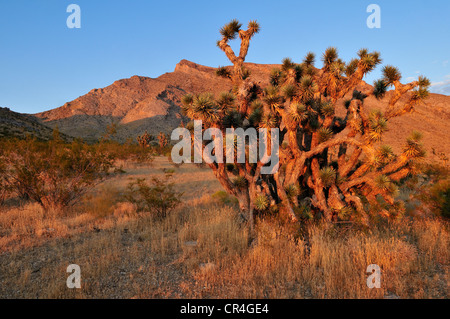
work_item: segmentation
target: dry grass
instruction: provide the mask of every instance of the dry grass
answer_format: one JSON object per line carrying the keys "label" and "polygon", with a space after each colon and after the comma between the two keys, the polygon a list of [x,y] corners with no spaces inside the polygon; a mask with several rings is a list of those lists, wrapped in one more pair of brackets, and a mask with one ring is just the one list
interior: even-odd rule
{"label": "dry grass", "polygon": [[[7,298],[220,298],[383,298],[387,297],[414,298],[448,298],[449,270],[449,236],[448,225],[438,220],[402,221],[367,231],[351,227],[333,227],[315,224],[306,225],[299,236],[295,230],[288,229],[279,221],[269,218],[258,221],[258,239],[249,247],[247,230],[238,218],[237,209],[233,204],[210,196],[221,188],[209,170],[186,165],[176,168],[176,186],[178,191],[185,191],[184,203],[162,221],[145,214],[136,212],[134,205],[120,201],[120,195],[131,177],[145,177],[149,174],[163,174],[159,169],[172,167],[164,158],[156,158],[152,167],[138,166],[123,166],[127,173],[107,181],[98,187],[83,203],[61,215],[44,211],[33,203],[0,212],[0,298]],[[381,289],[369,289],[366,285],[366,267],[374,262],[382,268]],[[66,288],[67,266],[73,263],[81,265],[82,289]]]}

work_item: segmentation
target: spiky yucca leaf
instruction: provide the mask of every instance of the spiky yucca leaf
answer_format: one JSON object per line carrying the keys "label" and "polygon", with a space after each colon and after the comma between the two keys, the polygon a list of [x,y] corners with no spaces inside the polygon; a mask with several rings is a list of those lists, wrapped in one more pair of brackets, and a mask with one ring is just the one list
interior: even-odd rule
{"label": "spiky yucca leaf", "polygon": [[378,189],[384,191],[388,191],[391,186],[391,181],[389,177],[383,174],[378,176],[375,179],[375,184]]}
{"label": "spiky yucca leaf", "polygon": [[280,82],[281,76],[282,75],[281,70],[275,68],[271,70],[270,77],[270,82],[272,86],[278,86]]}
{"label": "spiky yucca leaf", "polygon": [[408,158],[416,158],[416,159],[425,157],[426,153],[426,151],[421,146],[416,144],[417,143],[412,143],[408,142],[407,146],[404,147],[403,152]]}
{"label": "spiky yucca leaf", "polygon": [[231,21],[223,27],[220,30],[221,35],[227,40],[231,40],[236,38],[237,33],[238,33],[242,26],[242,24],[240,24],[238,20],[234,19]]}
{"label": "spiky yucca leaf", "polygon": [[250,106],[252,110],[261,109],[263,108],[263,103],[259,100],[253,100],[251,104],[250,105]]}
{"label": "spiky yucca leaf", "polygon": [[428,88],[431,84],[431,83],[429,79],[423,76],[419,76],[418,81],[420,87]]}
{"label": "spiky yucca leaf", "polygon": [[282,92],[284,96],[286,99],[290,99],[294,97],[296,93],[296,89],[294,85],[287,85],[282,88]]}
{"label": "spiky yucca leaf", "polygon": [[295,81],[297,82],[301,81],[300,80],[303,75],[304,71],[304,67],[302,65],[298,64],[296,64],[294,68],[295,76]]}
{"label": "spiky yucca leaf", "polygon": [[255,108],[250,114],[248,119],[251,126],[258,126],[262,118],[262,109],[260,108]]}
{"label": "spiky yucca leaf", "polygon": [[367,55],[362,58],[361,59],[359,63],[360,65],[363,69],[365,73],[372,71],[375,67],[376,65],[380,63],[380,61],[372,54],[368,54],[370,55]]}
{"label": "spiky yucca leaf", "polygon": [[345,64],[339,61],[335,61],[337,62],[333,62],[330,66],[330,71],[334,76],[339,78],[345,71]]}
{"label": "spiky yucca leaf", "polygon": [[188,116],[189,118],[193,118],[194,117],[194,113],[193,106],[194,96],[191,94],[186,94],[188,95],[184,95],[181,100],[182,104],[181,106],[182,114]]}
{"label": "spiky yucca leaf", "polygon": [[252,72],[248,69],[244,67],[242,67],[242,79],[244,80],[250,77],[251,73]]}
{"label": "spiky yucca leaf", "polygon": [[382,61],[380,52],[376,51],[375,51],[371,53],[372,58],[373,57],[375,64],[376,65],[380,64]]}
{"label": "spiky yucca leaf", "polygon": [[293,184],[289,184],[291,185],[287,185],[285,188],[286,195],[291,199],[292,198],[299,195],[299,190],[297,186]]}
{"label": "spiky yucca leaf", "polygon": [[270,87],[265,88],[264,92],[265,92],[264,100],[272,109],[276,109],[282,106],[282,98],[279,94],[278,87],[272,86],[268,86]]}
{"label": "spiky yucca leaf", "polygon": [[414,130],[411,134],[410,137],[410,139],[416,142],[418,142],[423,138],[423,134],[421,132],[417,131]]}
{"label": "spiky yucca leaf", "polygon": [[304,120],[307,119],[308,115],[306,111],[307,109],[305,105],[297,103],[292,103],[289,108],[289,114],[290,120],[291,120],[296,123],[299,123]]}
{"label": "spiky yucca leaf", "polygon": [[397,196],[399,192],[399,187],[393,182],[392,181],[389,185],[388,190],[387,188],[386,193],[392,196]]}
{"label": "spiky yucca leaf", "polygon": [[220,77],[227,78],[231,78],[231,72],[225,67],[219,66],[216,71],[216,75]]}
{"label": "spiky yucca leaf", "polygon": [[333,135],[333,133],[331,129],[326,127],[321,127],[318,131],[318,137],[319,143],[321,143],[326,141],[330,139]]}
{"label": "spiky yucca leaf", "polygon": [[253,20],[248,23],[248,27],[247,27],[249,31],[252,35],[254,34],[259,33],[260,29],[260,25],[259,24],[256,20]]}
{"label": "spiky yucca leaf", "polygon": [[328,166],[321,169],[320,169],[319,173],[320,179],[321,179],[323,184],[325,187],[329,187],[333,184],[335,183],[337,174],[336,173],[335,169],[332,167]]}
{"label": "spiky yucca leaf", "polygon": [[327,117],[334,116],[335,112],[335,108],[333,104],[329,102],[325,102],[321,104],[320,109],[321,114],[322,114]]}
{"label": "spiky yucca leaf", "polygon": [[333,47],[330,47],[326,49],[322,57],[322,60],[325,66],[327,67],[331,65],[332,63],[336,61],[338,57],[338,53],[337,48]]}
{"label": "spiky yucca leaf", "polygon": [[293,62],[291,58],[285,58],[282,60],[282,64],[281,69],[283,72],[287,72],[286,71],[294,68],[295,67],[295,63]]}
{"label": "spiky yucca leaf", "polygon": [[217,103],[221,110],[225,111],[234,107],[234,103],[235,99],[236,98],[234,94],[229,92],[222,92],[217,100]]}
{"label": "spiky yucca leaf", "polygon": [[422,100],[428,97],[429,95],[429,93],[428,88],[424,87],[419,87],[419,88],[413,91],[413,97],[411,97],[415,100]]}
{"label": "spiky yucca leaf", "polygon": [[238,176],[232,180],[233,185],[238,188],[243,188],[247,186],[247,179],[245,177],[241,176]]}
{"label": "spiky yucca leaf", "polygon": [[303,61],[304,62],[306,66],[313,66],[315,62],[315,54],[312,52],[308,52]]}
{"label": "spiky yucca leaf", "polygon": [[345,68],[345,74],[348,76],[350,76],[355,73],[356,70],[358,66],[358,60],[356,59],[352,59],[347,65]]}
{"label": "spiky yucca leaf", "polygon": [[312,66],[306,66],[303,70],[303,75],[308,76],[309,76],[313,77],[316,73],[316,69]]}
{"label": "spiky yucca leaf", "polygon": [[394,155],[394,153],[392,147],[389,145],[381,145],[378,150],[377,152],[377,156],[384,162],[387,162],[393,159]]}
{"label": "spiky yucca leaf", "polygon": [[420,141],[422,137],[421,133],[417,131],[413,131],[411,135],[407,140],[407,142],[403,149],[403,154],[409,158],[423,158],[426,154],[426,153],[421,142]]}
{"label": "spiky yucca leaf", "polygon": [[255,199],[254,204],[255,208],[259,211],[263,211],[267,209],[269,205],[269,200],[266,195],[260,194]]}
{"label": "spiky yucca leaf", "polygon": [[386,65],[383,69],[382,71],[383,75],[383,80],[388,86],[392,84],[396,81],[399,81],[401,78],[401,74],[398,68],[395,67],[390,65]]}
{"label": "spiky yucca leaf", "polygon": [[187,94],[182,97],[181,101],[183,105],[188,105],[192,104],[193,100],[194,100],[194,96],[191,94]]}
{"label": "spiky yucca leaf", "polygon": [[373,93],[376,98],[379,99],[383,98],[385,95],[387,90],[387,86],[384,80],[376,80],[378,81],[374,81],[374,85]]}
{"label": "spiky yucca leaf", "polygon": [[208,123],[216,122],[219,118],[218,113],[218,107],[214,100],[212,94],[207,93],[205,94],[201,94],[197,96],[193,99],[192,108],[193,116],[202,120]]}
{"label": "spiky yucca leaf", "polygon": [[372,111],[369,115],[369,133],[368,135],[371,141],[380,141],[382,138],[383,133],[387,131],[387,120],[379,110],[375,110],[377,111]]}
{"label": "spiky yucca leaf", "polygon": [[357,53],[357,54],[359,57],[360,58],[366,57],[368,54],[368,49],[364,48],[360,49]]}
{"label": "spiky yucca leaf", "polygon": [[348,206],[343,206],[338,212],[338,218],[341,220],[348,220],[357,213],[355,211],[352,207]]}
{"label": "spiky yucca leaf", "polygon": [[265,114],[262,118],[260,123],[260,127],[270,129],[268,128],[272,128],[276,127],[277,124],[279,119],[278,118],[275,113],[268,113],[270,114]]}
{"label": "spiky yucca leaf", "polygon": [[394,181],[393,183],[389,177],[383,174],[384,175],[380,175],[375,178],[375,186],[380,190],[389,195],[393,196],[397,195],[398,191],[398,189],[397,185],[395,185]]}
{"label": "spiky yucca leaf", "polygon": [[305,75],[301,78],[299,87],[300,89],[300,97],[304,100],[302,101],[307,101],[313,98],[315,93],[318,91],[318,86],[311,76],[307,75]]}
{"label": "spiky yucca leaf", "polygon": [[342,176],[338,174],[337,173],[336,180],[336,185],[340,185],[348,181],[348,178],[346,176]]}

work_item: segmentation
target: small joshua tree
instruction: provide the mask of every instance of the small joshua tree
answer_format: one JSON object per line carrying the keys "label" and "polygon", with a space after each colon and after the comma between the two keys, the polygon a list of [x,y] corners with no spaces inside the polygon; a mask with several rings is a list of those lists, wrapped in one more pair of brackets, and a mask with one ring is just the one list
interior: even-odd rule
{"label": "small joshua tree", "polygon": [[[253,213],[274,207],[287,214],[294,221],[298,219],[298,212],[309,206],[311,212],[330,222],[344,217],[368,222],[369,209],[381,201],[388,206],[400,206],[395,199],[397,188],[395,183],[411,172],[413,161],[424,156],[425,152],[420,143],[421,134],[414,132],[407,140],[402,152],[396,155],[390,146],[380,143],[390,119],[413,111],[415,105],[428,96],[429,79],[421,76],[416,81],[406,84],[400,83],[401,75],[397,68],[388,65],[383,68],[383,77],[367,90],[358,89],[363,82],[363,77],[381,63],[380,53],[361,49],[356,57],[347,63],[340,59],[336,48],[328,48],[322,56],[323,65],[321,69],[314,68],[315,55],[309,52],[301,63],[295,63],[289,58],[284,59],[280,68],[272,70],[269,87],[261,88],[252,78],[244,63],[251,38],[261,29],[256,21],[251,21],[246,31],[238,21],[234,20],[220,30],[222,38],[217,44],[230,60],[234,67],[219,67],[216,74],[231,80],[234,88],[216,98],[209,94],[187,95],[182,99],[184,112],[192,119],[202,120],[204,128],[215,127],[224,132],[226,128],[279,128],[281,147],[279,151],[280,170],[271,175],[261,175],[262,162],[254,163],[216,163],[208,164],[227,192],[237,197],[242,211],[247,212],[251,225],[253,225]],[[387,100],[386,110],[366,110],[364,100],[370,95],[382,101]],[[238,35],[241,41],[239,55],[235,54],[228,43]],[[338,106],[347,109],[343,117],[337,116],[335,112]]]}
{"label": "small joshua tree", "polygon": [[137,138],[138,143],[141,147],[146,148],[150,146],[152,141],[154,140],[154,137],[151,135],[146,131],[145,132],[145,133],[141,135],[140,134]]}
{"label": "small joshua tree", "polygon": [[160,132],[157,138],[158,138],[158,143],[160,147],[161,152],[163,150],[166,145],[167,147],[168,141],[167,135],[162,132]]}

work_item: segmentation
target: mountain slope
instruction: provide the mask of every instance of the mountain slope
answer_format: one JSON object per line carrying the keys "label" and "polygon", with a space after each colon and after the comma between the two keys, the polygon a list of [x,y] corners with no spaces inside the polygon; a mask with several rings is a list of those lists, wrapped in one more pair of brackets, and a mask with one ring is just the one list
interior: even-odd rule
{"label": "mountain slope", "polygon": [[[153,134],[162,131],[168,133],[181,122],[180,106],[182,96],[188,93],[199,93],[207,91],[217,94],[221,92],[230,90],[231,86],[229,82],[215,75],[215,68],[199,65],[183,59],[176,66],[174,72],[164,74],[157,78],[134,76],[128,79],[119,80],[107,87],[100,89],[94,89],[85,95],[65,104],[61,107],[34,115],[40,118],[47,125],[53,127],[57,125],[62,132],[87,139],[97,139],[105,132],[107,125],[118,122],[118,138],[121,140],[141,134],[146,130]],[[268,79],[269,72],[276,65],[267,65],[247,64],[253,75],[263,81]]]}
{"label": "mountain slope", "polygon": [[[42,140],[48,140],[52,138],[53,129],[49,127],[44,125],[35,117],[31,115],[18,113],[10,110],[9,108],[4,108],[0,107],[0,138],[18,137],[21,138],[25,137],[27,135],[32,135]],[[62,134],[61,138],[67,139],[71,139],[63,134]]]}

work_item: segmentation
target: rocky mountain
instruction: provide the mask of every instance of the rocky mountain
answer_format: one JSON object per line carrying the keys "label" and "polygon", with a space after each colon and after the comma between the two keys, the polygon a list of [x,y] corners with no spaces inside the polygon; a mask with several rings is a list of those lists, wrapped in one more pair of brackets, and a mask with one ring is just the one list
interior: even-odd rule
{"label": "rocky mountain", "polygon": [[[231,88],[229,81],[215,76],[215,68],[200,65],[183,59],[176,66],[174,72],[164,74],[157,78],[134,76],[128,79],[118,80],[108,87],[92,90],[88,93],[55,109],[36,114],[42,123],[50,127],[58,126],[61,132],[88,140],[96,139],[102,136],[109,124],[116,123],[118,128],[117,138],[122,141],[128,138],[133,138],[147,130],[150,134],[162,131],[168,133],[179,124],[182,119],[180,108],[182,96],[188,93],[199,93],[207,91],[216,95]],[[447,127],[450,117],[450,96],[431,94],[426,103],[417,106],[415,113],[392,119],[389,123],[390,131],[386,134],[384,142],[393,146],[395,150],[399,151],[407,135],[413,130],[421,131],[424,135],[423,140],[430,156],[437,159],[439,153],[450,154],[449,131]],[[246,63],[246,67],[250,70],[252,78],[264,86],[268,84],[269,75],[271,70],[280,65],[270,64],[258,64]],[[366,98],[365,103],[368,109],[385,109],[390,93],[389,91],[386,98],[381,102],[372,97]],[[342,114],[344,110],[343,101],[339,101],[337,112]],[[366,89],[370,86],[363,84]]]}
{"label": "rocky mountain", "polygon": [[[150,133],[169,132],[180,124],[182,117],[180,113],[181,97],[188,93],[200,93],[206,91],[216,94],[232,89],[229,82],[215,75],[215,68],[203,66],[183,59],[176,66],[174,72],[167,73],[157,78],[134,76],[128,79],[119,80],[107,87],[100,89],[94,89],[82,96],[55,109],[36,114],[46,125],[53,127],[57,125],[62,132],[86,139],[97,139],[103,135],[108,125],[112,123],[118,123],[118,139],[122,141],[129,137],[135,137],[147,130]],[[276,65],[258,65],[249,63],[248,66],[254,76],[262,81],[267,81],[269,72]]]}

